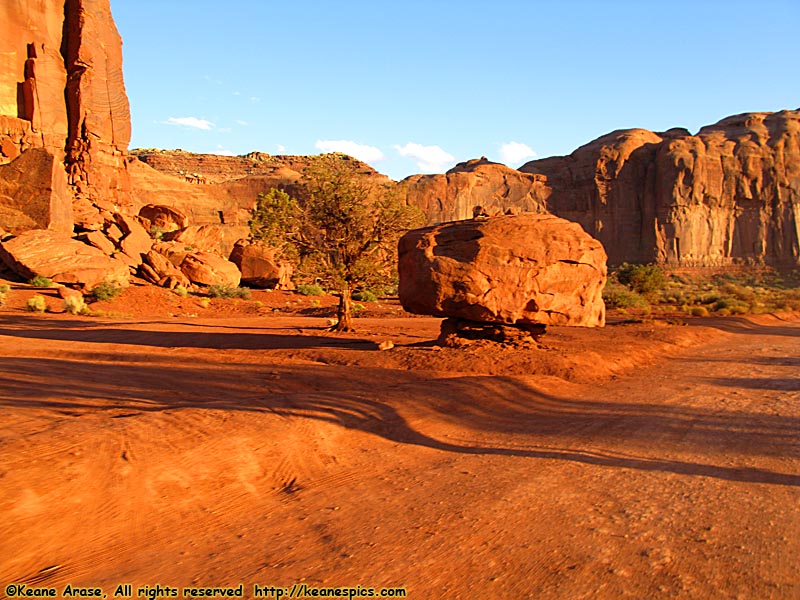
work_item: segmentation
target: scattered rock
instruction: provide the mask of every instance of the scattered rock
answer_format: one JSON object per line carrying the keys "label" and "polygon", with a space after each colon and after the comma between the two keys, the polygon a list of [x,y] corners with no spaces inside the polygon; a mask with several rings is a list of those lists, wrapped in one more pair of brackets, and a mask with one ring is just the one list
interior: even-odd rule
{"label": "scattered rock", "polygon": [[148,232],[137,218],[119,213],[115,213],[115,221],[125,236],[120,241],[120,250],[133,259],[135,265],[141,264],[142,260],[142,255],[146,254],[152,247],[153,241]]}
{"label": "scattered rock", "polygon": [[240,269],[242,281],[249,286],[259,288],[294,289],[291,279],[293,268],[290,264],[277,258],[278,251],[262,243],[245,240],[240,240],[235,243],[229,259]]}
{"label": "scattered rock", "polygon": [[167,258],[151,249],[144,257],[144,262],[141,267],[143,277],[152,283],[172,289],[178,285],[188,287],[190,282],[186,275]]}
{"label": "scattered rock", "polygon": [[166,233],[187,228],[189,225],[189,218],[182,212],[176,208],[162,205],[149,204],[139,209],[139,216],[149,221],[152,228],[156,228]]}
{"label": "scattered rock", "polygon": [[85,242],[99,249],[109,256],[113,254],[116,249],[114,244],[106,235],[99,231],[92,231],[80,237]]}
{"label": "scattered rock", "polygon": [[168,233],[163,236],[163,241],[173,241],[195,252],[215,253],[223,257],[229,257],[235,244],[239,240],[248,236],[250,231],[248,226],[239,226],[216,224],[191,226],[179,231]]}
{"label": "scattered rock", "polygon": [[206,252],[193,252],[186,255],[179,268],[189,280],[200,285],[220,285],[239,286],[241,279],[241,275],[236,265],[218,255]]}
{"label": "scattered rock", "polygon": [[606,256],[601,244],[583,231],[579,225],[551,215],[523,214],[449,223],[408,232],[399,242],[399,296],[404,309],[413,313],[464,319],[469,321],[506,324],[526,324],[604,326],[605,307],[601,296],[606,280]]}

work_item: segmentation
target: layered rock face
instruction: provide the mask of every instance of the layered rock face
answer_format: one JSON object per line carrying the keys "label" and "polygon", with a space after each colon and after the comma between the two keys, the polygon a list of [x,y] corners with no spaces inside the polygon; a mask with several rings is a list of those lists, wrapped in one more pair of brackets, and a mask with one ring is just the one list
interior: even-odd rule
{"label": "layered rock face", "polygon": [[473,218],[473,208],[479,206],[489,214],[502,214],[510,209],[522,212],[545,212],[545,203],[548,192],[544,177],[521,172],[482,158],[459,164],[445,174],[429,175],[415,175],[407,178],[398,184],[408,204],[420,208],[430,224]]}
{"label": "layered rock face", "polygon": [[606,280],[606,255],[600,243],[585,233],[578,224],[547,214],[526,214],[453,222],[411,231],[401,238],[399,245],[400,300],[405,310],[413,313],[456,318],[485,323],[602,326],[605,321],[605,307],[601,296]]}
{"label": "layered rock face", "polygon": [[[124,158],[130,136],[130,113],[122,77],[121,40],[112,19],[108,0],[5,0],[0,6],[0,191],[3,207],[0,226],[14,233],[33,228],[49,228],[67,233],[72,232],[75,216],[97,223],[99,210],[93,203],[99,200],[124,205],[129,203],[130,185]],[[33,157],[25,155],[37,149]]]}
{"label": "layered rock face", "polygon": [[[295,196],[303,196],[302,175],[319,157],[313,156],[276,156],[258,152],[236,157],[192,153],[176,150],[160,150],[140,149],[130,152],[137,160],[131,160],[129,165],[132,181],[132,194],[134,203],[142,205],[154,202],[174,207],[190,217],[192,223],[200,225],[209,224],[247,225],[259,194],[273,188],[280,188]],[[373,184],[390,184],[391,180],[365,164],[349,156],[337,154],[338,159],[344,161],[356,175]]]}
{"label": "layered rock face", "polygon": [[691,136],[686,130],[676,129],[659,134],[639,129],[617,131],[602,137],[568,155],[529,162],[519,170],[544,177],[548,191],[545,204],[550,212],[577,222],[605,245],[612,265],[627,261],[698,267],[718,267],[736,263],[793,266],[800,264],[800,111],[783,111],[776,113],[750,113],[730,117]]}

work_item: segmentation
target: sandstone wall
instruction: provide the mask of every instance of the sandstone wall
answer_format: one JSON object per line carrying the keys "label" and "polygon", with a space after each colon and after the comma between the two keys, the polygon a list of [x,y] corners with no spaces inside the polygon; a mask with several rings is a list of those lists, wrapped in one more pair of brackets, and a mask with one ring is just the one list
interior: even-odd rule
{"label": "sandstone wall", "polygon": [[[124,158],[130,136],[130,112],[122,76],[122,42],[112,19],[108,0],[4,0],[0,6],[0,165],[8,165],[0,171],[1,204],[7,206],[0,213],[0,227],[15,233],[31,226],[17,214],[19,206],[26,207],[31,197],[36,197],[36,206],[26,211],[36,213],[32,221],[35,226],[71,232],[76,214],[80,216],[78,224],[90,214],[96,201],[112,202],[120,207],[129,204],[130,184]],[[31,149],[41,149],[49,156],[23,159],[36,164],[37,169],[24,175],[24,185],[19,185],[22,164],[12,165]],[[3,214],[12,214],[14,218],[4,219]]]}
{"label": "sandstone wall", "polygon": [[738,263],[794,266],[800,263],[800,111],[783,111],[776,113],[748,113],[727,118],[692,135],[680,128],[659,134],[639,129],[619,131],[602,137],[566,156],[528,162],[519,170],[545,177],[550,191],[545,204],[552,213],[577,222],[605,245],[611,263],[656,261],[669,265],[717,267]]}

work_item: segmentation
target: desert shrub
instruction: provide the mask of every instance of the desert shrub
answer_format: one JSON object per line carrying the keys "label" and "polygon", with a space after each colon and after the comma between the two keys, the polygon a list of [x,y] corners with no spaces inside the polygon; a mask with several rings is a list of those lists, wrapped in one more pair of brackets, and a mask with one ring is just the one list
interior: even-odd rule
{"label": "desert shrub", "polygon": [[714,303],[713,310],[716,312],[730,308],[739,303],[733,298],[728,297],[724,297],[719,299]]}
{"label": "desert shrub", "polygon": [[207,291],[208,296],[212,298],[239,298],[247,300],[251,298],[251,292],[249,288],[239,287],[223,284],[216,284],[209,287]]}
{"label": "desert shrub", "polygon": [[44,313],[47,309],[46,299],[42,296],[37,294],[30,298],[28,300],[26,304],[28,310],[32,312],[37,312]]}
{"label": "desert shrub", "polygon": [[321,296],[326,294],[322,287],[317,284],[301,284],[297,286],[296,291],[302,295],[311,296]]}
{"label": "desert shrub", "polygon": [[205,297],[198,300],[199,303],[202,308],[208,308],[210,304],[210,298]]}
{"label": "desert shrub", "polygon": [[11,288],[9,285],[0,285],[0,305],[6,304],[5,303],[6,299],[6,295],[7,295]]}
{"label": "desert shrub", "polygon": [[89,310],[83,297],[75,295],[66,297],[63,302],[64,310],[70,314],[77,315],[87,314]]}
{"label": "desert shrub", "polygon": [[115,283],[110,281],[104,281],[90,290],[90,294],[96,301],[105,301],[113,299],[119,296],[122,292],[122,287]]}
{"label": "desert shrub", "polygon": [[702,306],[692,306],[689,311],[692,316],[701,317],[706,317],[710,315],[706,307]]}
{"label": "desert shrub", "polygon": [[177,295],[184,298],[188,297],[189,293],[186,287],[185,287],[181,285],[177,285],[172,291]]}
{"label": "desert shrub", "polygon": [[610,280],[603,291],[603,298],[606,304],[609,308],[628,309],[646,309],[650,306],[647,300],[640,294]]}
{"label": "desert shrub", "polygon": [[33,286],[38,287],[51,287],[53,283],[52,280],[46,277],[38,275],[30,279],[28,283]]}
{"label": "desert shrub", "polygon": [[155,240],[159,241],[163,240],[164,235],[165,231],[160,227],[156,226],[152,226],[149,233],[150,233],[151,238],[155,239]]}
{"label": "desert shrub", "polygon": [[357,291],[352,294],[352,299],[361,302],[378,302],[378,296],[370,290],[363,290],[361,291]]}
{"label": "desert shrub", "polygon": [[726,283],[722,286],[721,290],[726,296],[730,296],[747,303],[753,302],[755,299],[755,292],[752,288],[731,283]]}
{"label": "desert shrub", "polygon": [[619,283],[627,286],[632,290],[644,296],[651,296],[656,294],[666,285],[666,279],[663,271],[658,265],[652,264],[646,264],[648,265],[623,263],[616,271],[616,277]]}

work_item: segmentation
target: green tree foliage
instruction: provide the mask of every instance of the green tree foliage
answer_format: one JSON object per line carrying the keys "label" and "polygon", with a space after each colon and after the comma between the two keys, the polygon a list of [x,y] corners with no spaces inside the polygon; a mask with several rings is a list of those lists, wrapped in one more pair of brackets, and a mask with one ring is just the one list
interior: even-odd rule
{"label": "green tree foliage", "polygon": [[312,276],[339,295],[338,322],[333,328],[338,331],[353,331],[351,293],[354,289],[384,282],[390,278],[396,262],[396,243],[405,231],[422,223],[422,217],[418,210],[407,206],[387,187],[372,185],[357,174],[347,162],[336,156],[324,155],[304,175],[305,193],[301,202],[277,189],[260,195],[251,225],[255,237],[297,255],[299,273]]}
{"label": "green tree foliage", "polygon": [[616,276],[618,281],[632,290],[644,296],[650,300],[654,299],[664,287],[666,283],[666,279],[663,271],[657,264],[635,264],[623,263],[616,271]]}
{"label": "green tree foliage", "polygon": [[271,247],[279,251],[283,257],[296,262],[298,258],[296,246],[286,233],[297,230],[301,224],[299,220],[301,216],[297,201],[284,191],[275,187],[264,193],[259,194],[256,207],[253,211],[249,225],[253,239],[262,241]]}

